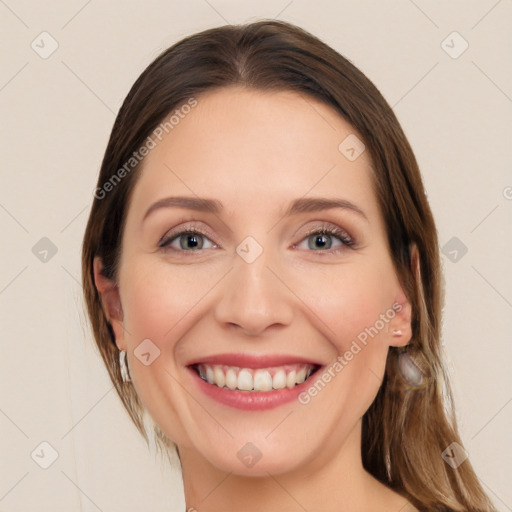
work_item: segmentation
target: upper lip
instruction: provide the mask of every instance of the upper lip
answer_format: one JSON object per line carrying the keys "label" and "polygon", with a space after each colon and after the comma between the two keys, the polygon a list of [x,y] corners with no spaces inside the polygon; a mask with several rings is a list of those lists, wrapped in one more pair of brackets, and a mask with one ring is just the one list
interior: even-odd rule
{"label": "upper lip", "polygon": [[294,355],[278,354],[258,354],[236,353],[224,353],[197,358],[189,362],[186,366],[193,366],[199,364],[222,365],[253,369],[274,367],[295,364],[309,364],[317,366],[323,366],[320,362],[310,359]]}

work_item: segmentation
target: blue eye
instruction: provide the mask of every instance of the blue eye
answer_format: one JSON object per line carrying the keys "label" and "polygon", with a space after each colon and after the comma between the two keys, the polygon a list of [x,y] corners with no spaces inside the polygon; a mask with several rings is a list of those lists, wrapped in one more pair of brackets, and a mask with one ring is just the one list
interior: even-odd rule
{"label": "blue eye", "polygon": [[[343,230],[337,227],[323,226],[320,228],[316,228],[310,231],[301,243],[307,242],[307,248],[317,252],[335,252],[354,245],[354,242],[350,236]],[[334,239],[338,241],[338,247],[332,248]],[[299,249],[301,244],[296,244]]]}
{"label": "blue eye", "polygon": [[[354,245],[354,240],[343,230],[337,227],[328,225],[322,225],[309,230],[304,239],[298,244],[293,246],[302,249],[301,245],[307,242],[306,250],[308,249],[315,252],[330,253],[336,253]],[[159,243],[159,247],[165,250],[171,250],[179,252],[199,252],[205,249],[217,248],[218,246],[211,241],[207,233],[196,227],[189,227],[178,232],[169,234]]]}

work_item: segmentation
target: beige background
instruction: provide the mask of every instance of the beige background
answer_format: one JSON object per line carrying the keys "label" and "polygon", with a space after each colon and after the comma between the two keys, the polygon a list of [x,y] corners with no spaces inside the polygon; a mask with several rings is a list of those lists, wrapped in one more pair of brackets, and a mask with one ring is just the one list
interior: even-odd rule
{"label": "beige background", "polygon": [[[1,0],[1,56],[0,105],[2,118],[0,216],[2,231],[2,263],[0,267],[1,349],[0,427],[1,450],[0,511],[184,511],[180,472],[162,471],[124,412],[95,350],[83,315],[80,282],[80,245],[102,156],[117,110],[135,79],[160,51],[185,35],[213,26],[275,17],[293,22],[314,33],[354,62],[377,86],[395,110],[417,155],[437,223],[442,247],[454,236],[468,248],[464,256],[442,255],[447,284],[443,340],[455,391],[462,436],[473,463],[500,511],[512,510],[511,466],[512,382],[510,376],[512,328],[511,214],[512,68],[510,60],[512,8],[511,1],[339,1],[335,2],[200,0],[188,1],[84,1],[28,2]],[[43,263],[38,240],[48,237],[58,250]],[[31,48],[32,41],[39,53],[51,50],[51,38],[39,35],[45,30],[59,43],[56,51],[45,59]],[[51,462],[51,448],[38,445],[46,440],[59,456],[47,470],[38,465]],[[463,49],[464,40],[470,45],[457,59],[452,57]]]}

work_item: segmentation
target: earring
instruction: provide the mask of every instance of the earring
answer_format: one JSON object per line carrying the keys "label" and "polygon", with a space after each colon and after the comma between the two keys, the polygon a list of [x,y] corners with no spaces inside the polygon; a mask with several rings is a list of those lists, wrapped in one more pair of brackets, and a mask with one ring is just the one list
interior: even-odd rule
{"label": "earring", "polygon": [[123,382],[130,382],[131,380],[127,363],[126,358],[126,351],[122,350],[121,350],[119,354],[119,358],[121,375]]}
{"label": "earring", "polygon": [[405,348],[399,352],[397,359],[398,372],[404,383],[413,388],[421,388],[426,382],[425,375]]}

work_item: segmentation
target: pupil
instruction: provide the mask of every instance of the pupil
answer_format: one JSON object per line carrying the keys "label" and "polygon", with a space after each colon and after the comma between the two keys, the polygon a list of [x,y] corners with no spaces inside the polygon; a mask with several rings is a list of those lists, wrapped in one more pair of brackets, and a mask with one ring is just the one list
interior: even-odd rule
{"label": "pupil", "polygon": [[324,235],[317,235],[315,238],[315,244],[316,244],[321,247],[319,248],[323,248],[327,245],[328,245],[327,239],[328,237]]}
{"label": "pupil", "polygon": [[187,234],[186,241],[187,239],[186,246],[189,248],[194,248],[198,246],[199,246],[198,238],[197,235],[193,234],[189,234],[188,236]]}

